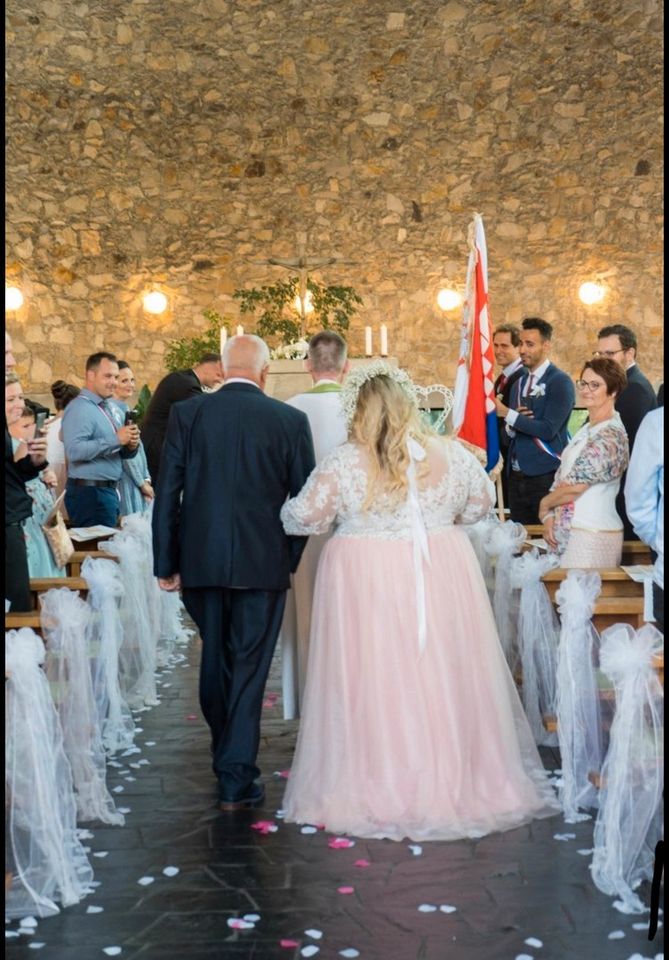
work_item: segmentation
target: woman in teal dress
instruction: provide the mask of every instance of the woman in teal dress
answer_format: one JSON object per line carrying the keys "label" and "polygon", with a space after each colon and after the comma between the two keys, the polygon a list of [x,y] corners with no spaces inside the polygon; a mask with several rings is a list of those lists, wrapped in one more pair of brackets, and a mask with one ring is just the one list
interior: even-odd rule
{"label": "woman in teal dress", "polygon": [[[133,513],[143,512],[148,509],[154,497],[145,451],[141,441],[136,456],[122,461],[123,471],[118,487],[120,498],[120,516],[126,516]],[[122,360],[118,362],[119,374],[114,396],[114,403],[121,413],[119,426],[123,424],[125,413],[130,409],[129,402],[135,392],[135,380],[133,372],[128,363]]]}
{"label": "woman in teal dress", "polygon": [[[26,542],[29,578],[66,577],[66,568],[57,566],[42,527],[54,506],[57,481],[56,474],[47,468],[36,478],[25,483],[25,488],[33,502],[32,515],[24,520],[22,525]],[[35,413],[26,406],[20,419],[10,427],[15,456],[20,447],[33,438],[35,430]],[[26,454],[19,452],[19,458]]]}

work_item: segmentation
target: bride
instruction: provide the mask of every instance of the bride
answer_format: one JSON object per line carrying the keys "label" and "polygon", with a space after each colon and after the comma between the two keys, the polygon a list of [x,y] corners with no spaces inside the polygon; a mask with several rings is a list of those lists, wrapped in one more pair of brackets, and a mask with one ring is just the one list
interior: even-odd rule
{"label": "bride", "polygon": [[322,554],[316,580],[304,705],[294,760],[283,805],[286,821],[325,825],[328,831],[361,837],[420,840],[477,837],[559,812],[500,646],[484,581],[463,524],[477,522],[494,507],[494,486],[475,458],[458,441],[439,438],[422,422],[413,385],[407,374],[380,361],[352,371],[342,393],[350,439],[330,453],[314,471],[300,494],[283,505],[282,520],[288,535],[321,534],[336,526]]}

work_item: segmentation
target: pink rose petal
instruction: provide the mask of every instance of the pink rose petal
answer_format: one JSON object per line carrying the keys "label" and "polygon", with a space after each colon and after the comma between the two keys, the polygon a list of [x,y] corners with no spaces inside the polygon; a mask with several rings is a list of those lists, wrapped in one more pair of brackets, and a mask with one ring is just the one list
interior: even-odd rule
{"label": "pink rose petal", "polygon": [[345,895],[352,894],[355,892],[355,888],[351,886],[340,886],[338,889],[338,893]]}
{"label": "pink rose petal", "polygon": [[366,868],[370,866],[370,862],[368,860],[364,859],[359,859],[354,862],[354,866],[357,867],[362,868]]}
{"label": "pink rose petal", "polygon": [[264,820],[251,823],[251,829],[257,830],[264,835],[275,832],[279,829],[277,825],[274,821]]}
{"label": "pink rose petal", "polygon": [[187,717],[185,718],[190,721],[191,720],[197,720],[197,715],[193,714],[185,716]]}
{"label": "pink rose petal", "polygon": [[328,846],[332,849],[345,849],[352,848],[356,842],[347,838],[337,837],[332,839],[328,842]]}
{"label": "pink rose petal", "polygon": [[284,948],[294,948],[299,947],[300,944],[299,941],[290,939],[282,939],[279,941],[279,945]]}

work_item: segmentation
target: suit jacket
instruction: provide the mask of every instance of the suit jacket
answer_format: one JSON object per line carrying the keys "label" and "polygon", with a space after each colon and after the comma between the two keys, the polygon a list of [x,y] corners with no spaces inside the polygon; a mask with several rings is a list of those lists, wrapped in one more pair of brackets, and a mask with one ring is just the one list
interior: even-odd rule
{"label": "suit jacket", "polygon": [[[537,476],[555,471],[559,463],[559,456],[568,442],[567,424],[575,401],[575,388],[570,376],[551,363],[538,384],[544,384],[545,390],[544,395],[531,398],[531,407],[533,414],[531,418],[521,414],[517,418],[513,428],[515,435],[511,441],[506,469],[511,470],[511,461],[515,457],[522,472],[529,476]],[[526,370],[514,384],[511,391],[511,409],[517,409],[525,403],[522,393],[529,374]]]}
{"label": "suit jacket", "polygon": [[280,509],[287,497],[298,494],[316,464],[308,419],[304,413],[269,397],[250,383],[232,383],[211,394],[206,394],[174,405],[170,414],[153,514],[154,573],[160,578],[180,572],[183,587],[231,587],[267,590],[287,590],[290,572],[295,572],[307,538],[287,536],[280,521]]}
{"label": "suit jacket", "polygon": [[27,482],[39,476],[40,472],[47,466],[46,460],[40,467],[34,466],[29,454],[18,461],[14,462],[14,449],[11,436],[6,423],[5,432],[5,521],[6,525],[20,522],[32,515],[33,507],[33,501],[24,486]]}
{"label": "suit jacket", "polygon": [[202,387],[194,371],[189,369],[170,373],[161,380],[151,398],[141,424],[142,442],[146,453],[150,476],[155,483],[158,479],[161,455],[171,408],[174,403],[202,394]]}
{"label": "suit jacket", "polygon": [[[503,388],[501,392],[502,401],[506,407],[511,407],[512,389],[514,385],[523,375],[526,371],[522,364],[519,368],[512,372]],[[504,458],[505,464],[508,458],[508,451],[511,440],[506,431],[504,418],[498,417],[499,438],[500,452]],[[498,384],[501,374],[495,380],[494,391],[496,395],[499,393]]]}
{"label": "suit jacket", "polygon": [[616,400],[615,407],[619,414],[627,433],[631,453],[638,428],[646,414],[657,407],[658,403],[655,392],[650,382],[635,364],[626,371],[628,382]]}
{"label": "suit jacket", "polygon": [[[658,406],[657,398],[650,382],[640,370],[636,363],[626,371],[628,382],[616,400],[615,407],[620,416],[628,436],[630,455],[632,451],[637,432],[646,414]],[[616,500],[616,509],[623,523],[624,535],[624,540],[637,540],[638,538],[627,515],[624,494],[626,471],[621,478],[620,488]]]}

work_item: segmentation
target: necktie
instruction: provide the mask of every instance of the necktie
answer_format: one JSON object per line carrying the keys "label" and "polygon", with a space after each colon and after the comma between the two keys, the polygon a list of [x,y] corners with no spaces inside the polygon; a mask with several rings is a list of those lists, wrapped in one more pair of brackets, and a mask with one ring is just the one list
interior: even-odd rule
{"label": "necktie", "polygon": [[528,382],[527,390],[525,394],[525,396],[531,396],[531,392],[533,388],[534,384],[534,378],[535,380],[534,374],[530,374]]}
{"label": "necktie", "polygon": [[509,378],[503,373],[498,377],[495,389],[495,393],[498,394],[502,392]]}

